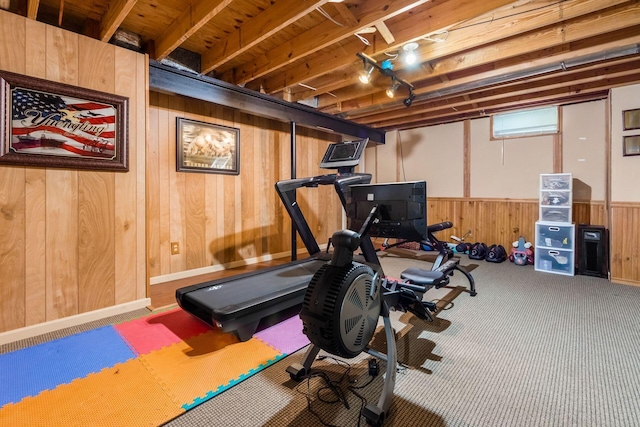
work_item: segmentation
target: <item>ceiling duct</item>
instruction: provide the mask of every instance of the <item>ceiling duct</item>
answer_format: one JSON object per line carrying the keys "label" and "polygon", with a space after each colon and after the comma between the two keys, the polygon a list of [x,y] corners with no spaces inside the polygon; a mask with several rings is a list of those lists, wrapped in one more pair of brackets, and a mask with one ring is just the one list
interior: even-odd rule
{"label": "ceiling duct", "polygon": [[597,62],[620,58],[632,55],[636,55],[640,53],[640,43],[635,45],[627,46],[571,59],[557,63],[539,66],[517,72],[504,74],[499,76],[491,77],[468,83],[452,86],[445,89],[434,91],[416,95],[416,101],[421,101],[481,88],[528,78],[536,77],[548,73],[562,71],[567,71],[572,68],[580,66],[587,65]]}

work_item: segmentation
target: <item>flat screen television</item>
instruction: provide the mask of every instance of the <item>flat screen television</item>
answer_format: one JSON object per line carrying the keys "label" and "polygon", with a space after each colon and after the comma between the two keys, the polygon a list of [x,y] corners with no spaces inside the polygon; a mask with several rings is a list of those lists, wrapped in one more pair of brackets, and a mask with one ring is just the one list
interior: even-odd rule
{"label": "flat screen television", "polygon": [[351,168],[357,166],[368,142],[368,138],[363,139],[330,144],[325,152],[325,153],[319,167],[326,169],[338,169],[347,167]]}
{"label": "flat screen television", "polygon": [[426,181],[412,181],[406,182],[375,184],[363,184],[350,186],[346,209],[349,229],[359,231],[373,207],[377,205],[379,221],[371,225],[368,235],[372,237],[394,238],[415,241],[422,241],[427,239],[428,233],[427,228]]}

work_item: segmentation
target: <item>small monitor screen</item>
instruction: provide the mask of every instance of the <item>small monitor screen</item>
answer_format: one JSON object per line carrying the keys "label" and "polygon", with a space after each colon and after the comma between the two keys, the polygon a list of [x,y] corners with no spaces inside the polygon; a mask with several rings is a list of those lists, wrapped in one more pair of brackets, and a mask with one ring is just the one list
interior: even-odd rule
{"label": "small monitor screen", "polygon": [[357,166],[368,142],[368,137],[366,139],[330,144],[327,149],[320,164],[320,168],[331,169],[336,169],[346,167],[353,167]]}
{"label": "small monitor screen", "polygon": [[368,234],[371,237],[395,238],[416,241],[426,240],[428,236],[426,214],[426,181],[409,182],[380,184],[352,185],[349,189],[349,196],[347,200],[348,228],[358,232],[374,206],[378,207],[377,217],[378,221],[371,225]]}
{"label": "small monitor screen", "polygon": [[346,160],[353,159],[357,151],[358,144],[348,143],[350,144],[341,144],[333,145],[333,149],[331,151],[329,156],[329,160],[335,161],[336,160]]}

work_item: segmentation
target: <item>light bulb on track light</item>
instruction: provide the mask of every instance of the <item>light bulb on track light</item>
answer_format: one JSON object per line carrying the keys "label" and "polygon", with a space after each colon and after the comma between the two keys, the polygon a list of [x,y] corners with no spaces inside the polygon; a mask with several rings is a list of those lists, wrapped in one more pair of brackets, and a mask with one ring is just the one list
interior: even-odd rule
{"label": "light bulb on track light", "polygon": [[369,83],[371,79],[371,75],[374,70],[374,66],[370,64],[365,63],[365,67],[363,71],[361,72],[359,76],[359,80],[364,84],[368,84]]}
{"label": "light bulb on track light", "polygon": [[415,42],[411,42],[404,45],[402,49],[406,52],[405,53],[403,57],[404,62],[408,65],[410,65],[414,64],[417,60],[416,49],[418,48],[418,44]]}
{"label": "light bulb on track light", "polygon": [[396,92],[400,85],[400,83],[394,79],[393,78],[392,85],[386,90],[386,94],[389,98],[393,98],[395,96]]}

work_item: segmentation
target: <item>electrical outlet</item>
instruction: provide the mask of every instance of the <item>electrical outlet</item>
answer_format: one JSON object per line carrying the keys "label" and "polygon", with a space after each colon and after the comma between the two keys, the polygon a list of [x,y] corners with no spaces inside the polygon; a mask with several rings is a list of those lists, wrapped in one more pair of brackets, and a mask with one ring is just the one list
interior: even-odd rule
{"label": "electrical outlet", "polygon": [[180,251],[179,242],[171,242],[171,253],[172,255],[179,254]]}

